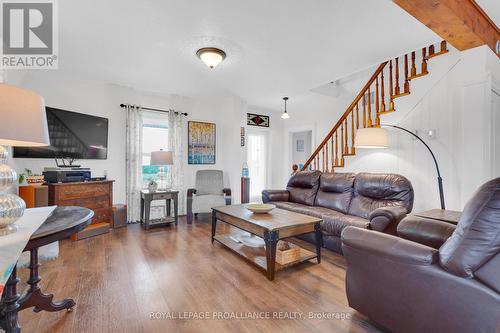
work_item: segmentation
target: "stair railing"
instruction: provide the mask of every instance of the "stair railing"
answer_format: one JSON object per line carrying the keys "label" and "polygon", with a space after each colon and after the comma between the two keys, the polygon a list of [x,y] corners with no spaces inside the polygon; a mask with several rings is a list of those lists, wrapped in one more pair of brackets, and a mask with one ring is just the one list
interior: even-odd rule
{"label": "stair railing", "polygon": [[[380,64],[349,106],[324,139],[302,167],[302,171],[310,169],[325,172],[334,172],[334,168],[345,167],[345,157],[355,155],[356,151],[354,145],[355,134],[358,128],[376,127],[380,126],[380,116],[395,111],[394,99],[410,94],[410,81],[417,78],[428,74],[427,61],[431,58],[448,52],[446,42],[442,40],[439,52],[435,52],[434,45],[422,48],[421,55],[414,51],[410,53],[387,61]],[[416,65],[419,60],[421,64],[419,72]]]}

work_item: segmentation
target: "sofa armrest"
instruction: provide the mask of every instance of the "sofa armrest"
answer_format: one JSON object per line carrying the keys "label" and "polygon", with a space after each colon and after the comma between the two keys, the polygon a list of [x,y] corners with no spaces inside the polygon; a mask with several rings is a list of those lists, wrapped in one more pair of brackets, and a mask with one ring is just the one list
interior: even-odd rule
{"label": "sofa armrest", "polygon": [[223,190],[222,191],[225,196],[226,205],[231,205],[231,189],[229,188],[223,188]]}
{"label": "sofa armrest", "polygon": [[407,214],[407,210],[403,207],[397,207],[399,206],[391,207],[382,207],[378,208],[371,212],[369,216],[370,224],[371,229],[377,231],[383,231],[387,229],[391,226],[393,227],[393,232],[394,234],[397,225]]}
{"label": "sofa armrest", "polygon": [[409,240],[438,249],[441,247],[452,234],[457,227],[453,224],[436,220],[410,215],[403,219],[399,224],[397,228],[397,234],[402,238]]}
{"label": "sofa armrest", "polygon": [[354,250],[379,257],[388,260],[401,263],[417,265],[430,265],[436,262],[438,258],[438,251],[432,248],[387,234],[354,227],[346,227],[341,234],[343,252],[346,253],[345,249],[346,247]]}
{"label": "sofa armrest", "polygon": [[288,190],[263,190],[262,193],[262,201],[265,203],[272,201],[289,201],[289,196],[290,194]]}
{"label": "sofa armrest", "polygon": [[188,188],[190,189],[187,189],[187,196],[188,198],[192,198],[195,193],[196,195],[196,189],[192,188]]}

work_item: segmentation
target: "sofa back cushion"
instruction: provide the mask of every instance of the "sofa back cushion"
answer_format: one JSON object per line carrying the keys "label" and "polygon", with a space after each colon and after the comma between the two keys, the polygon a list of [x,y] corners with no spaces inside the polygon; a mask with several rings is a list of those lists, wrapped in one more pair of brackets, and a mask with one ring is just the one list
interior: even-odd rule
{"label": "sofa back cushion", "polygon": [[456,229],[452,235],[440,249],[440,263],[447,270],[457,275],[467,277],[473,277],[476,270],[488,261],[500,251],[500,178],[496,178],[482,185],[467,203],[464,209]]}
{"label": "sofa back cushion", "polygon": [[287,185],[287,189],[290,194],[289,201],[299,203],[311,206],[313,205],[315,200],[319,185],[319,179],[321,175],[321,171],[302,171],[298,172],[290,178]]}
{"label": "sofa back cushion", "polygon": [[320,178],[320,185],[315,202],[315,206],[320,206],[332,209],[346,214],[348,210],[352,198],[355,175],[354,173],[323,173]]}
{"label": "sofa back cushion", "polygon": [[348,214],[358,216],[367,219],[372,211],[380,207],[397,206],[404,207],[409,214],[411,212],[413,205],[414,194],[412,186],[409,180],[401,175],[393,174],[360,173],[355,176],[353,197],[348,210]]}

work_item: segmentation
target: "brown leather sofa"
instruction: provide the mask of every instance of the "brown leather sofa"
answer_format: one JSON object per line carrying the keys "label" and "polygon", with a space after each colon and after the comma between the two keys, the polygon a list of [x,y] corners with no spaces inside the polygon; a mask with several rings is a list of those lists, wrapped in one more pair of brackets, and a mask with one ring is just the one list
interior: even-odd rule
{"label": "brown leather sofa", "polygon": [[[413,189],[411,184],[405,177],[393,174],[347,173],[322,173],[318,171],[305,171],[297,173],[290,178],[286,190],[263,190],[262,195],[263,202],[274,204],[280,208],[317,217],[322,218],[321,228],[323,236],[323,246],[331,250],[341,253],[341,243],[340,236],[343,229],[348,226],[352,226],[395,234],[398,222],[411,211],[413,203]],[[314,243],[314,236],[305,234],[304,239]]]}
{"label": "brown leather sofa", "polygon": [[466,206],[455,231],[438,250],[431,247],[389,235],[348,227],[342,233],[342,246],[347,263],[346,286],[349,305],[391,331],[398,332],[454,332],[500,332],[500,177],[481,186]]}

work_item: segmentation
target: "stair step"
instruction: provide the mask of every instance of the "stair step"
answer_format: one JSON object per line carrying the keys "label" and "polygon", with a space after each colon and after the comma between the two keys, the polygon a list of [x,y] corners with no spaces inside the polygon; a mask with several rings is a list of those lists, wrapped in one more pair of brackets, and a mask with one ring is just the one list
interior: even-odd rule
{"label": "stair step", "polygon": [[428,70],[427,72],[424,72],[417,74],[414,76],[409,77],[409,81],[410,80],[418,78],[425,76],[429,74]]}
{"label": "stair step", "polygon": [[447,48],[446,50],[435,53],[431,55],[426,56],[425,58],[428,60],[434,57],[442,55],[448,53],[449,51]]}
{"label": "stair step", "polygon": [[343,156],[354,156],[357,154],[353,153],[343,153]]}
{"label": "stair step", "polygon": [[397,111],[394,109],[390,109],[379,113],[381,115],[387,114]]}
{"label": "stair step", "polygon": [[392,97],[393,99],[398,98],[409,95],[411,93],[409,92],[403,92],[396,95],[393,95]]}

